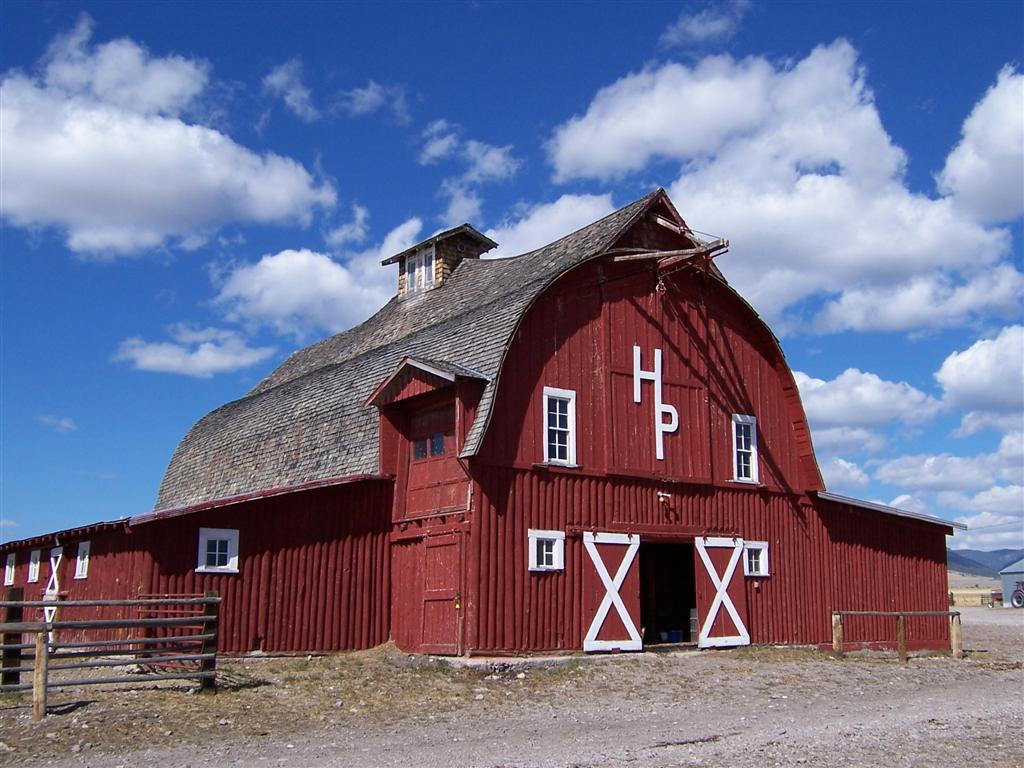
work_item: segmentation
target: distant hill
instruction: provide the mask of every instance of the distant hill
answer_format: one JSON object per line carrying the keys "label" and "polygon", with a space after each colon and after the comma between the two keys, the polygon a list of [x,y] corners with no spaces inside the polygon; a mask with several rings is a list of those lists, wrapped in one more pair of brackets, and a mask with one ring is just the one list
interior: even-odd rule
{"label": "distant hill", "polygon": [[948,568],[965,573],[990,578],[998,578],[998,571],[1011,563],[1024,557],[1024,549],[1002,549],[990,551],[986,551],[967,549],[949,550],[947,554]]}

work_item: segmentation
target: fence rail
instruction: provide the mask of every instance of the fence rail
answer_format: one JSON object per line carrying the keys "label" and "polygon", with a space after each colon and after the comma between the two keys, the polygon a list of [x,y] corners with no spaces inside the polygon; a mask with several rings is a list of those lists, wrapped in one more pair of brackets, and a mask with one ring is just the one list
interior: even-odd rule
{"label": "fence rail", "polygon": [[963,658],[961,615],[959,611],[832,611],[833,639],[833,652],[840,657],[843,653],[844,635],[843,617],[896,617],[896,637],[897,649],[900,661],[906,663],[909,659],[906,637],[906,617],[948,617],[950,625],[950,642],[951,652],[954,658]]}
{"label": "fence rail", "polygon": [[[33,691],[33,716],[38,720],[46,715],[47,690],[73,686],[187,679],[199,679],[201,691],[216,689],[216,652],[220,599],[216,591],[200,596],[151,596],[130,600],[21,600],[23,589],[11,588],[0,604],[5,619],[0,624],[0,692]],[[56,609],[63,614],[70,610],[94,608],[130,608],[144,614],[142,618],[56,619],[49,621],[25,621],[27,610]],[[89,676],[67,677],[64,673],[88,670],[116,669],[130,668],[113,676]],[[32,672],[32,682],[22,682],[21,675]],[[109,633],[118,629],[123,636],[110,639]],[[24,642],[26,635],[34,636],[31,642]],[[98,630],[102,637],[88,637]]]}

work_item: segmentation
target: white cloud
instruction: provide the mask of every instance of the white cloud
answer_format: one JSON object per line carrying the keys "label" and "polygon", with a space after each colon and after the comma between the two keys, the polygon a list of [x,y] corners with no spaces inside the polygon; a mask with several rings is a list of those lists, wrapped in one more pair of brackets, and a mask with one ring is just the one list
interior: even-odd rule
{"label": "white cloud", "polygon": [[441,193],[449,198],[449,203],[441,218],[445,226],[456,226],[463,223],[470,223],[479,218],[482,206],[482,199],[471,187],[449,180],[442,184]]}
{"label": "white cloud", "polygon": [[857,464],[839,457],[834,457],[820,463],[820,469],[828,489],[833,492],[847,490],[868,485],[869,477]]}
{"label": "white cloud", "polygon": [[367,238],[368,230],[369,210],[355,203],[352,207],[353,217],[351,221],[341,225],[325,233],[325,241],[332,246],[339,247],[348,243],[361,243]]}
{"label": "white cloud", "polygon": [[1011,513],[1014,518],[1021,518],[1024,514],[1024,485],[1001,485],[990,488],[970,496],[960,492],[943,492],[937,495],[939,502],[944,506],[971,513],[986,513],[996,515]]}
{"label": "white cloud", "polygon": [[991,222],[1009,221],[1024,213],[1024,77],[1008,64],[999,73],[996,82],[976,105],[962,126],[962,139],[948,157],[944,168],[937,178],[940,190],[954,199],[955,204],[980,221]]}
{"label": "white cloud", "polygon": [[412,218],[392,230],[379,246],[348,256],[344,263],[325,254],[307,250],[287,250],[263,256],[258,262],[234,267],[224,278],[215,302],[223,307],[229,320],[255,326],[267,325],[282,333],[300,337],[317,330],[339,332],[364,319],[386,302],[396,291],[395,268],[381,268],[380,261],[415,244],[422,227],[420,219]]}
{"label": "white cloud", "polygon": [[72,417],[67,416],[61,417],[53,415],[42,415],[37,418],[43,424],[58,432],[64,433],[65,432],[77,431],[79,427]]}
{"label": "white cloud", "polygon": [[337,107],[354,117],[364,116],[382,110],[389,111],[396,122],[404,124],[409,122],[410,118],[404,87],[394,85],[383,85],[371,79],[366,86],[342,92],[338,95]]}
{"label": "white cloud", "polygon": [[292,59],[278,66],[265,76],[263,83],[264,90],[282,99],[290,110],[303,121],[310,122],[316,121],[320,116],[319,110],[313,104],[311,91],[304,84],[302,80],[302,66],[300,60]]}
{"label": "white cloud", "polygon": [[943,362],[935,377],[944,390],[944,402],[947,407],[968,412],[961,422],[960,434],[970,434],[983,427],[1002,427],[1001,431],[1007,431],[1015,426],[1019,428],[1024,420],[1024,326],[1014,325],[1002,329],[995,338],[980,340],[965,350],[952,352]]}
{"label": "white cloud", "polygon": [[1003,436],[996,452],[971,456],[958,456],[946,453],[936,455],[922,454],[901,456],[881,463],[874,473],[875,479],[893,485],[914,490],[929,491],[987,491],[1000,484],[1024,485],[1024,462],[1021,455],[1021,433],[1015,432]]}
{"label": "white cloud", "polygon": [[5,518],[0,518],[0,530],[4,530],[11,529],[19,527],[19,523],[13,519]]}
{"label": "white cloud", "polygon": [[669,191],[693,227],[730,238],[730,254],[718,262],[721,269],[775,329],[784,329],[806,322],[799,314],[817,309],[808,299],[832,300],[816,321],[815,330],[861,329],[910,330],[961,323],[991,314],[1017,314],[1024,278],[1008,261],[1012,239],[1009,229],[987,226],[945,197],[936,198],[910,191],[905,180],[906,156],[886,132],[853,46],[843,40],[817,48],[801,61],[779,64],[757,57],[708,56],[690,67],[673,62],[630,74],[597,92],[586,111],[556,128],[548,146],[556,182],[583,178],[612,179],[647,168],[656,161],[677,163],[680,175]]}
{"label": "white cloud", "polygon": [[800,371],[793,371],[808,418],[814,425],[850,427],[880,426],[898,420],[908,423],[916,423],[932,418],[941,408],[939,401],[905,382],[887,381],[872,373],[850,368],[830,381],[814,378]]}
{"label": "white cloud", "polygon": [[857,427],[833,426],[834,427],[814,428],[813,433],[813,442],[816,453],[824,455],[844,454],[859,451],[865,451],[869,453],[875,453],[883,449],[886,444],[884,437],[872,430]]}
{"label": "white cloud", "polygon": [[216,374],[230,372],[251,366],[267,358],[275,351],[271,347],[250,347],[238,332],[210,327],[200,329],[179,325],[171,329],[171,342],[147,342],[137,336],[123,340],[112,360],[119,362],[129,362],[137,370],[180,374],[201,378],[208,378]]}
{"label": "white cloud", "polygon": [[613,210],[611,195],[563,195],[554,202],[521,207],[515,220],[507,220],[486,232],[487,236],[498,243],[498,248],[487,254],[488,259],[519,255],[551,242],[605,216]]}
{"label": "white cloud", "polygon": [[170,239],[193,245],[226,222],[308,223],[315,208],[334,205],[335,192],[327,182],[318,184],[299,162],[270,153],[257,155],[216,130],[183,121],[177,116],[206,84],[205,66],[176,57],[156,59],[127,39],[88,49],[90,27],[87,22],[54,44],[40,76],[7,73],[0,84],[0,144],[4,145],[3,172],[0,176],[0,213],[13,224],[26,227],[53,226],[65,231],[70,249],[107,256],[160,246]]}
{"label": "white cloud", "polygon": [[680,47],[724,41],[732,37],[737,31],[744,16],[750,7],[750,0],[732,0],[727,2],[711,3],[695,13],[682,12],[677,20],[665,30],[659,41],[664,47]]}
{"label": "white cloud", "polygon": [[925,514],[934,515],[934,511],[923,500],[916,496],[911,494],[900,494],[891,500],[887,505],[903,510]]}
{"label": "white cloud", "polygon": [[462,178],[466,183],[479,183],[487,181],[503,180],[512,177],[520,166],[520,161],[511,155],[512,146],[508,145],[500,147],[491,145],[475,140],[468,140],[463,147],[463,154],[468,164],[468,168]]}
{"label": "white cloud", "polygon": [[424,144],[417,158],[418,162],[422,165],[429,165],[437,162],[452,155],[459,148],[460,141],[456,128],[450,125],[447,121],[440,119],[429,124],[423,132]]}

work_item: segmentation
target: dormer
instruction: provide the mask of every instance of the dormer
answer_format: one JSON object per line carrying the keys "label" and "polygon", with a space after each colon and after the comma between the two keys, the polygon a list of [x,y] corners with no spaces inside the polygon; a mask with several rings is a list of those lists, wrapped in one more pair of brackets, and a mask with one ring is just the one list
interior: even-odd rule
{"label": "dormer", "polygon": [[382,265],[399,263],[398,293],[399,297],[409,296],[427,291],[439,285],[448,278],[462,260],[468,258],[478,258],[484,253],[496,247],[496,243],[468,224],[464,224],[439,233],[416,245],[382,261]]}

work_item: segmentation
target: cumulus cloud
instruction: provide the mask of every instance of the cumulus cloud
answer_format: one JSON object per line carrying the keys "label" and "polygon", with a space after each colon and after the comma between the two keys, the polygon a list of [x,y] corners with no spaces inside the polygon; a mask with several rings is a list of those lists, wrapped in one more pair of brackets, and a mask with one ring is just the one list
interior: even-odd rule
{"label": "cumulus cloud", "polygon": [[555,180],[614,179],[648,168],[652,163],[675,163],[680,174],[669,190],[694,227],[730,238],[730,253],[718,266],[775,328],[805,327],[818,305],[807,300],[829,301],[811,324],[814,330],[908,330],[947,326],[994,314],[1018,313],[1024,278],[1009,260],[1011,232],[976,219],[950,197],[933,197],[909,191],[905,178],[906,156],[885,130],[854,47],[842,40],[817,48],[801,61],[781,65],[759,57],[708,56],[691,66],[670,62],[623,77],[596,93],[586,111],[556,128],[547,146]]}
{"label": "cumulus cloud", "polygon": [[855,488],[866,486],[870,481],[868,475],[855,463],[839,457],[833,457],[820,463],[820,469],[827,488],[831,491],[836,492],[848,491]]}
{"label": "cumulus cloud", "polygon": [[271,153],[259,154],[239,145],[218,130],[187,122],[180,117],[207,84],[207,65],[176,57],[156,58],[131,40],[123,39],[99,45],[91,45],[92,23],[85,17],[72,33],[56,40],[35,75],[9,71],[0,82],[0,142],[4,147],[3,172],[0,176],[0,214],[14,225],[26,227],[53,226],[65,232],[68,247],[79,252],[111,256],[156,247],[170,240],[195,245],[226,222],[308,223],[315,209],[335,204],[335,191],[328,182],[318,183],[299,162]]}
{"label": "cumulus cloud", "polygon": [[73,418],[68,416],[43,415],[38,417],[38,421],[57,432],[62,433],[77,431],[79,428]]}
{"label": "cumulus cloud", "polygon": [[980,221],[993,222],[1010,221],[1024,213],[1024,76],[1008,65],[999,72],[996,82],[978,103],[963,124],[961,140],[947,158],[945,166],[937,178],[940,191],[951,196],[956,205]]}
{"label": "cumulus cloud", "polygon": [[948,453],[906,455],[882,462],[874,473],[875,478],[885,483],[914,490],[929,491],[988,491],[1001,484],[1024,485],[1024,464],[1021,453],[1021,432],[1014,432],[1004,436],[995,452],[970,456],[959,456]]}
{"label": "cumulus cloud", "polygon": [[325,233],[325,239],[328,244],[338,247],[350,243],[361,243],[367,238],[368,230],[369,210],[355,203],[352,207],[352,220],[341,225]]}
{"label": "cumulus cloud", "polygon": [[123,340],[113,358],[115,362],[128,362],[137,370],[180,374],[200,378],[209,378],[216,374],[231,372],[254,365],[272,355],[275,349],[268,347],[250,347],[242,335],[235,331],[215,328],[193,328],[182,324],[172,328],[170,334],[172,341],[148,342],[138,337],[133,337]]}
{"label": "cumulus cloud", "polygon": [[450,156],[455,152],[461,143],[456,129],[446,121],[442,119],[431,122],[424,130],[423,135],[424,143],[417,158],[418,162],[423,165],[430,165]]}
{"label": "cumulus cloud", "polygon": [[813,441],[816,452],[825,455],[832,455],[863,451],[870,453],[875,453],[882,450],[886,444],[885,438],[876,431],[859,427],[833,426],[834,427],[814,428],[813,433]]}
{"label": "cumulus cloud", "polygon": [[1024,421],[1024,326],[1016,325],[1004,328],[993,338],[980,340],[965,350],[952,352],[943,362],[935,377],[944,390],[944,402],[949,408],[967,411],[961,423],[960,434],[970,434],[985,426],[1006,429],[1007,425],[1020,426]]}
{"label": "cumulus cloud", "polygon": [[884,380],[876,374],[849,368],[830,381],[811,377],[800,371],[793,372],[809,420],[815,425],[853,427],[880,426],[898,420],[907,423],[916,423],[932,418],[942,406],[939,401],[905,382],[895,382]]}
{"label": "cumulus cloud", "polygon": [[343,261],[311,250],[288,250],[262,256],[256,263],[236,265],[224,277],[215,302],[223,308],[229,320],[253,326],[270,326],[279,332],[300,338],[314,331],[339,332],[364,319],[383,304],[396,291],[395,269],[383,269],[380,264],[382,259],[404,250],[417,242],[423,223],[417,218],[411,218],[392,230],[380,245],[357,253],[349,253]]}
{"label": "cumulus cloud", "polygon": [[712,3],[696,12],[683,11],[677,20],[664,31],[659,41],[661,45],[668,47],[680,47],[726,41],[735,34],[751,4],[749,0],[732,0],[728,2]]}
{"label": "cumulus cloud", "polygon": [[313,103],[311,91],[305,85],[302,80],[302,63],[297,59],[292,59],[276,67],[264,77],[263,84],[264,90],[273,95],[283,99],[287,107],[298,117],[307,123],[315,121],[320,118],[320,113]]}
{"label": "cumulus cloud", "polygon": [[367,82],[366,86],[341,92],[337,98],[336,107],[354,117],[365,116],[382,110],[388,112],[397,123],[405,124],[411,121],[404,87],[396,85],[383,85],[371,79]]}
{"label": "cumulus cloud", "polygon": [[527,252],[568,234],[601,218],[614,210],[610,195],[577,195],[565,194],[553,202],[519,207],[516,216],[487,231],[487,236],[498,243],[498,247],[486,255],[487,259],[518,255]]}

